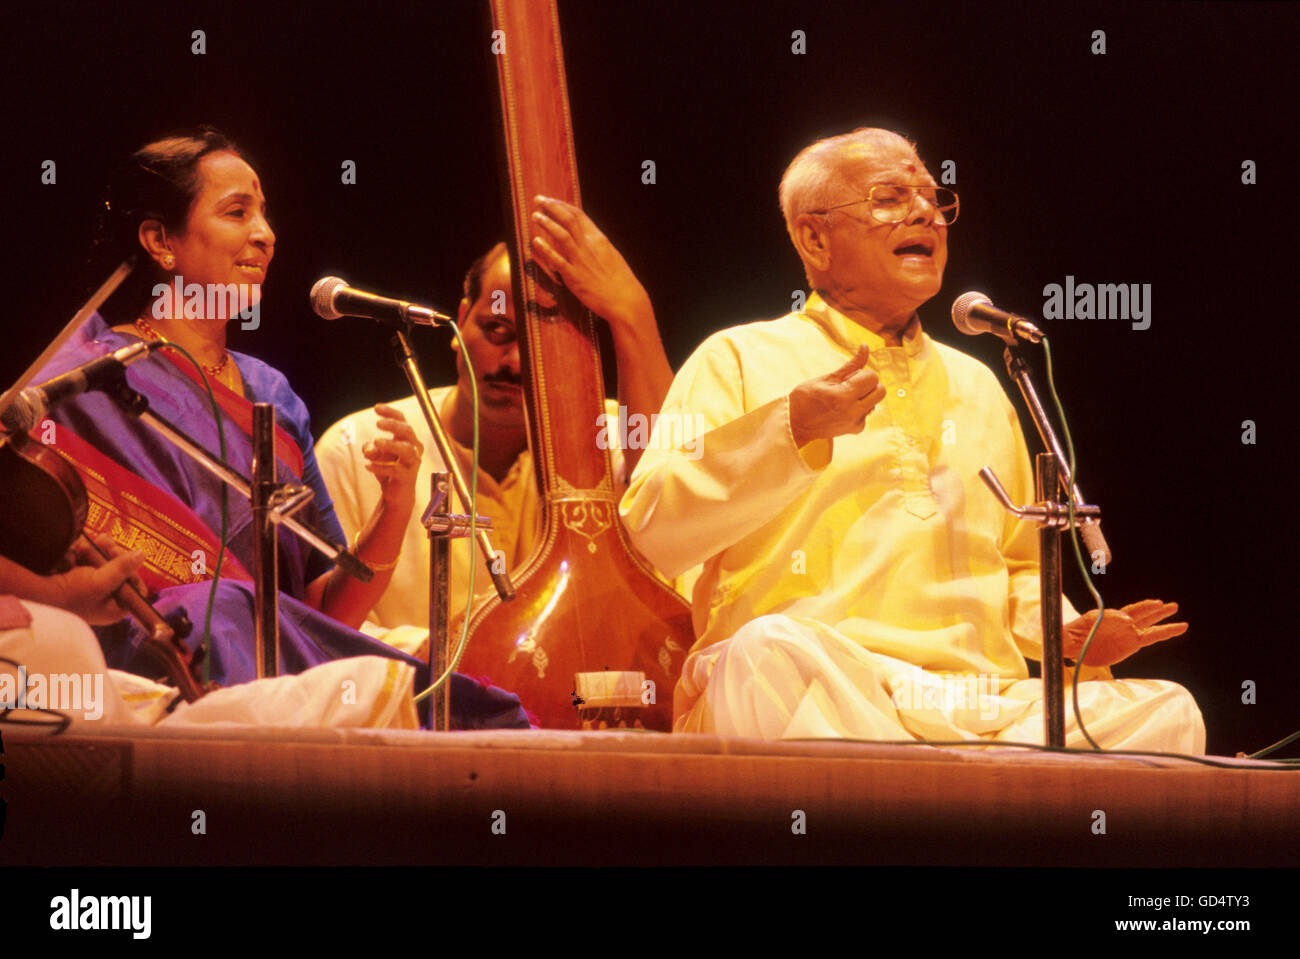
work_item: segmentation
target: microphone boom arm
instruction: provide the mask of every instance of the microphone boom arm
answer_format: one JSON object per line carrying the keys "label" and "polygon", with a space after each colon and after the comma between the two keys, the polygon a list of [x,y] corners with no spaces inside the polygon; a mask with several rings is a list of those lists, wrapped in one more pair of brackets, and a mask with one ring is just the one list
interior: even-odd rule
{"label": "microphone boom arm", "polygon": [[[249,480],[222,459],[210,453],[176,426],[149,410],[148,399],[130,387],[123,375],[104,390],[125,411],[141,420],[192,458],[195,462],[246,498],[252,498],[253,487]],[[310,489],[290,487],[286,497],[275,505],[276,516],[273,522],[283,525],[305,542],[325,555],[349,574],[363,582],[373,580],[373,571],[347,549],[330,542],[325,536],[290,515],[305,504],[307,497],[299,495],[303,489],[310,494]]]}
{"label": "microphone boom arm", "polygon": [[1112,555],[1100,528],[1100,518],[1091,516],[1083,508],[1084,498],[1071,473],[1067,456],[1053,428],[1033,382],[1029,365],[1019,349],[1008,343],[1003,354],[1008,374],[1016,383],[1030,412],[1044,446],[1055,456],[1059,464],[1058,473],[1061,489],[1076,503],[1076,516],[1084,517],[1079,526],[1081,536],[1090,558],[1100,551],[1103,565],[1110,566]]}
{"label": "microphone boom arm", "polygon": [[[450,441],[430,398],[417,364],[411,342],[406,330],[399,328],[394,331],[395,356],[412,389],[448,472],[455,492],[468,513],[470,508],[469,488],[451,448]],[[503,569],[499,569],[495,561],[495,552],[489,533],[490,523],[477,526],[476,541],[498,595],[505,602],[514,598],[514,588],[508,573]]]}

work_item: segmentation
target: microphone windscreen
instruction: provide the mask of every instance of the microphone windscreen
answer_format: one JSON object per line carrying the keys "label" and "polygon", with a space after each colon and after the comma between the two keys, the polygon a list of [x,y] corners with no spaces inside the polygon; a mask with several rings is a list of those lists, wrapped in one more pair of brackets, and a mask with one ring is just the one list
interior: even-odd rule
{"label": "microphone windscreen", "polygon": [[969,335],[976,335],[983,332],[970,323],[969,314],[971,308],[978,304],[992,305],[991,299],[984,293],[977,291],[970,291],[959,296],[952,306],[951,315],[954,323],[960,331]]}
{"label": "microphone windscreen", "polygon": [[35,425],[39,414],[29,398],[31,390],[24,390],[13,399],[11,404],[0,417],[0,425],[9,434],[28,433]]}
{"label": "microphone windscreen", "polygon": [[1080,523],[1079,530],[1087,556],[1094,560],[1098,559],[1097,553],[1101,554],[1100,560],[1103,567],[1111,565],[1112,555],[1100,528],[1100,522]]}
{"label": "microphone windscreen", "polygon": [[328,276],[320,279],[313,286],[310,293],[311,304],[315,313],[324,319],[333,320],[340,318],[343,314],[335,308],[334,301],[338,292],[347,287],[347,282],[341,278],[334,276]]}

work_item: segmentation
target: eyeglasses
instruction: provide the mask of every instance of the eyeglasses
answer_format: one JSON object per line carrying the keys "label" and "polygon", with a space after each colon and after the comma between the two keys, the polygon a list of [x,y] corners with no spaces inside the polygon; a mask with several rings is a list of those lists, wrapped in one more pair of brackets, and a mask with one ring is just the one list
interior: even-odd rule
{"label": "eyeglasses", "polygon": [[866,197],[807,213],[824,214],[863,202],[868,204],[869,215],[879,223],[900,223],[908,214],[917,195],[921,195],[936,212],[936,219],[944,225],[952,225],[959,216],[959,198],[955,191],[940,187],[920,187],[892,184],[875,184]]}

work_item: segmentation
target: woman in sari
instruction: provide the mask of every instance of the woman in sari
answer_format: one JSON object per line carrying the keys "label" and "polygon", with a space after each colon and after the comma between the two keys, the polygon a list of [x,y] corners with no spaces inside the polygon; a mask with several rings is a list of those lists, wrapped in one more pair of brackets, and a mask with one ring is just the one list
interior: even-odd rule
{"label": "woman in sari", "polygon": [[[339,544],[344,538],[314,457],[308,412],[283,375],[263,361],[226,349],[227,324],[254,316],[276,243],[258,174],[232,142],[208,127],[194,135],[161,139],[137,151],[114,179],[100,236],[114,257],[135,256],[134,294],[124,288],[115,298],[127,311],[115,326],[96,314],[36,378],[41,381],[139,340],[169,343],[127,369],[127,385],[147,398],[151,409],[247,476],[251,473],[251,402],[270,402],[276,407],[276,480],[307,485],[315,498],[295,516]],[[230,493],[223,523],[222,483],[104,393],[87,393],[55,410],[41,439],[59,449],[85,477],[92,502],[87,527],[145,555],[141,578],[162,590],[156,605],[165,614],[184,605],[196,627],[189,644],[202,642],[212,573],[225,542],[219,589],[212,605],[208,665],[211,679],[226,686],[255,679],[253,586],[247,573],[256,547],[250,503],[239,493]],[[351,549],[376,572],[370,584],[351,578],[281,525],[278,543],[281,673],[297,673],[330,660],[378,654],[416,666],[416,685],[427,682],[427,665],[355,630],[388,585],[414,501],[422,449],[413,431],[396,410],[380,408],[387,434],[365,450],[369,469],[381,486],[382,498]],[[527,726],[515,697],[453,675],[453,726]],[[109,666],[146,673],[152,669],[139,650],[144,633],[136,626],[103,639]],[[219,429],[208,390],[222,410]],[[146,288],[150,296],[141,310],[135,307]]]}

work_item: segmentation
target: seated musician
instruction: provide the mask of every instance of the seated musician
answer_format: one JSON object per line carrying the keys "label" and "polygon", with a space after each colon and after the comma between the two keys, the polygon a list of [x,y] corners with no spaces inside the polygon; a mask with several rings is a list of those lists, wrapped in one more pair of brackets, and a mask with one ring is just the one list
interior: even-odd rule
{"label": "seated musician", "polygon": [[[808,145],[790,164],[779,187],[783,216],[813,292],[803,309],[779,319],[727,329],[708,338],[677,373],[662,414],[704,417],[695,455],[663,448],[653,437],[619,509],[635,545],[667,575],[704,562],[694,596],[696,640],[675,693],[675,730],[768,738],[845,737],[879,740],[966,740],[1043,741],[1041,680],[1029,679],[1026,660],[1042,657],[1036,526],[1008,515],[977,477],[981,467],[992,465],[1017,503],[1033,500],[1031,465],[1015,411],[987,367],[926,335],[916,310],[940,291],[956,197],[938,187],[908,140],[885,130],[863,129]],[[1177,607],[1150,600],[1106,612],[1078,689],[1087,731],[1104,747],[1202,753],[1204,724],[1191,694],[1173,682],[1111,679],[1106,668],[1151,643],[1181,635],[1186,624],[1158,624]],[[1077,657],[1096,613],[1081,617],[1065,602],[1064,656]],[[1087,746],[1067,709],[1067,743]]]}
{"label": "seated musician", "polygon": [[[537,488],[524,413],[520,357],[508,251],[501,242],[473,263],[465,278],[457,318],[477,380],[480,409],[480,466],[478,478],[478,513],[493,519],[492,539],[508,570],[518,569],[531,554],[542,531],[542,502]],[[609,322],[616,350],[619,392],[627,420],[656,413],[672,377],[648,295],[617,250],[581,210],[561,201],[539,197],[534,220],[543,229],[532,250],[539,263],[573,292],[590,311]],[[378,500],[378,491],[364,474],[388,457],[379,434],[397,414],[412,424],[423,452],[416,497],[426,501],[432,472],[444,466],[414,396],[409,397],[351,414],[327,429],[317,447],[320,467],[345,531],[353,536]],[[388,592],[374,604],[370,619],[384,628],[429,621],[429,541],[418,512],[412,514]],[[472,463],[473,405],[469,372],[456,341],[458,384],[429,391],[468,482]],[[448,600],[452,619],[465,608],[470,562],[481,563],[477,548],[465,537],[451,541]],[[607,401],[606,414],[615,482],[620,496],[641,451],[617,446],[619,404]],[[476,595],[481,597],[493,588],[482,565],[475,573]]]}
{"label": "seated musician", "polygon": [[0,555],[0,709],[27,708],[56,709],[65,704],[48,701],[48,694],[34,696],[27,702],[27,677],[33,674],[91,677],[78,697],[78,710],[61,711],[71,719],[102,720],[107,723],[129,723],[136,715],[161,714],[168,700],[164,696],[135,698],[133,709],[116,681],[127,676],[108,670],[98,643],[87,623],[107,625],[122,619],[127,613],[113,601],[112,594],[139,569],[145,558],[140,552],[123,551],[98,569],[82,561],[61,572],[38,575],[6,557]]}
{"label": "seated musician", "polygon": [[[261,360],[226,349],[227,324],[253,316],[277,246],[259,176],[240,151],[221,134],[207,127],[194,134],[167,138],[144,146],[121,168],[111,190],[101,234],[114,262],[135,254],[139,266],[113,300],[122,321],[110,327],[96,314],[36,378],[41,381],[137,340],[173,343],[129,367],[126,382],[148,399],[152,409],[247,476],[251,471],[251,401],[267,401],[276,405],[276,478],[310,487],[315,500],[296,516],[338,543],[344,539],[315,462],[308,412],[283,375]],[[237,492],[223,505],[222,484],[170,442],[123,411],[104,393],[86,393],[52,411],[53,426],[37,433],[79,467],[90,489],[92,506],[87,524],[149,555],[140,576],[162,592],[157,604],[163,614],[184,605],[195,625],[190,644],[200,643],[210,613],[209,677],[225,687],[255,679],[253,590],[250,575],[255,544],[250,503]],[[281,673],[294,673],[344,657],[384,656],[412,666],[422,687],[428,666],[356,631],[385,587],[414,503],[417,468],[422,451],[410,426],[394,416],[386,425],[385,445],[393,461],[377,471],[375,504],[353,551],[379,570],[370,584],[349,577],[282,526],[279,539]],[[453,726],[528,725],[516,697],[455,675],[452,684]],[[146,668],[140,655],[141,631],[135,627],[121,643],[105,637],[109,665],[129,670]],[[221,559],[221,584],[209,611],[210,574]],[[209,387],[221,409],[220,428],[209,399]]]}
{"label": "seated musician", "polygon": [[[282,726],[366,726],[382,728],[415,728],[418,721],[409,688],[414,667],[390,658],[373,656],[331,661],[298,674],[265,679],[211,691],[196,703],[180,703],[177,688],[107,666],[101,644],[89,625],[106,626],[119,622],[127,613],[112,596],[129,578],[141,590],[144,584],[134,575],[146,559],[142,553],[116,547],[107,537],[94,537],[103,552],[116,554],[101,566],[91,560],[91,551],[84,541],[74,548],[69,568],[42,576],[0,555],[0,721],[47,724],[61,717],[74,725],[84,722],[122,725],[165,723],[169,726],[232,722]],[[338,695],[344,682],[352,682],[353,696]]]}

